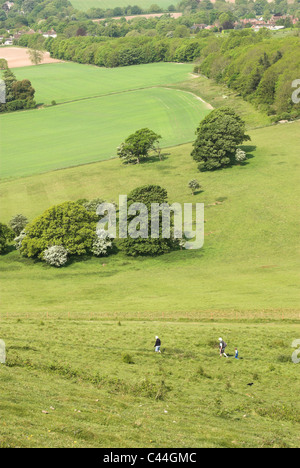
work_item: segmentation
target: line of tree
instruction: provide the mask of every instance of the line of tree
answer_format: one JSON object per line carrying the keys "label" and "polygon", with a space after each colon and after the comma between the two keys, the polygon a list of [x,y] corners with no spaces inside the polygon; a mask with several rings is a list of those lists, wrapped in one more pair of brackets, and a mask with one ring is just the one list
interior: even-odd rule
{"label": "line of tree", "polygon": [[91,64],[110,68],[117,67],[165,61],[170,62],[191,62],[200,55],[201,48],[206,44],[199,40],[195,40],[178,38],[161,38],[141,36],[139,37],[130,37],[114,39],[108,39],[96,37],[75,37],[68,39],[48,39],[45,43],[45,48],[50,52],[51,56],[63,60],[69,60],[81,63]]}
{"label": "line of tree", "polygon": [[[165,10],[159,5],[159,1],[144,9],[137,5],[119,6],[112,8],[92,8],[87,11],[81,11],[74,8],[69,0],[14,0],[13,8],[7,9],[3,0],[0,4],[0,29],[12,31],[26,27],[36,30],[41,29],[46,32],[54,27],[60,33],[65,33],[66,29],[74,26],[76,22],[84,23],[83,29],[89,34],[96,34],[97,25],[89,20],[98,19],[112,20],[110,18],[144,14],[179,11],[183,13],[183,17],[178,19],[178,24],[184,24],[189,27],[196,23],[213,24],[217,19],[221,28],[226,29],[240,18],[254,18],[259,15],[267,20],[274,14],[289,14],[300,17],[299,5],[296,1],[292,3],[287,0],[280,0],[270,3],[266,0],[240,0],[236,2],[233,9],[232,3],[219,0],[212,3],[208,0],[184,0],[170,4]],[[155,30],[156,20],[150,19],[146,28]],[[292,26],[289,22],[285,22],[286,27]]]}
{"label": "line of tree", "polygon": [[[165,239],[162,235],[162,229],[160,225],[160,237],[154,239],[150,237],[145,238],[141,235],[135,238],[119,239],[112,240],[106,232],[98,233],[97,224],[100,218],[96,211],[97,207],[104,201],[98,198],[93,200],[79,200],[75,202],[66,202],[52,207],[44,211],[44,213],[29,223],[26,217],[20,214],[13,217],[8,225],[0,223],[0,254],[7,253],[13,240],[15,247],[23,257],[37,259],[55,267],[61,267],[65,265],[71,260],[80,257],[101,257],[109,255],[115,251],[120,250],[130,256],[154,256],[166,253],[180,248],[181,244],[179,239],[174,239],[174,235],[169,239]],[[151,203],[167,203],[168,199],[167,192],[164,188],[154,185],[149,185],[136,188],[128,196],[128,207],[137,202],[142,203],[151,211]],[[128,215],[128,230],[134,222],[136,232],[142,231],[140,224],[140,215],[135,217]],[[151,230],[151,218],[147,220],[149,231]]]}
{"label": "line of tree", "polygon": [[219,83],[224,84],[241,95],[245,100],[249,101],[262,111],[273,117],[275,121],[282,119],[298,118],[300,114],[300,105],[292,102],[292,82],[300,78],[300,39],[299,35],[283,37],[273,37],[269,31],[263,30],[256,34],[251,31],[244,30],[232,32],[223,40],[212,39],[207,46],[201,52],[195,71],[203,74]]}

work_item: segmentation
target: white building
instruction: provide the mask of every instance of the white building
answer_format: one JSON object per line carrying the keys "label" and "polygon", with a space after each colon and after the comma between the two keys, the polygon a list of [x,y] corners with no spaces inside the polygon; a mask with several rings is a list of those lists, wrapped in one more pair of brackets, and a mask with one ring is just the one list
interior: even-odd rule
{"label": "white building", "polygon": [[43,37],[48,38],[50,37],[55,38],[57,37],[57,33],[52,29],[52,30],[45,33],[43,33]]}

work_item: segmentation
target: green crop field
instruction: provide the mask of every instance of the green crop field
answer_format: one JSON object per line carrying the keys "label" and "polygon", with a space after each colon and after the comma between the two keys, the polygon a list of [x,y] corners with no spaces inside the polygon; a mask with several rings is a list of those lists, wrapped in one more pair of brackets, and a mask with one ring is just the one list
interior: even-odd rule
{"label": "green crop field", "polygon": [[[85,11],[89,10],[91,8],[111,9],[117,7],[125,7],[129,4],[127,0],[70,0],[74,8]],[[134,4],[146,10],[153,4],[153,0],[137,0]],[[173,3],[169,0],[158,0],[157,4],[162,8],[166,9]]]}
{"label": "green crop field", "polygon": [[179,90],[166,88],[191,77],[192,65],[187,65],[162,63],[114,69],[107,69],[71,63],[61,63],[21,68],[15,70],[18,79],[30,79],[36,91],[37,102],[49,105],[53,100],[62,105],[40,108],[39,111],[21,112],[1,116],[0,129],[3,136],[1,148],[2,155],[1,178],[17,177],[116,157],[116,148],[127,136],[138,128],[148,127],[162,135],[162,146],[166,147],[179,144],[193,140],[195,130],[200,120],[209,112],[207,106],[194,95]]}
{"label": "green crop field", "polygon": [[104,68],[68,62],[68,63],[47,64],[13,69],[17,79],[29,79],[36,91],[35,98],[38,104],[50,104],[54,100],[58,103],[66,102],[81,99],[101,96],[113,93],[119,93],[124,91],[137,89],[168,85],[187,80],[194,67],[190,64],[158,63],[118,68]]}
{"label": "green crop field", "polygon": [[206,106],[193,95],[173,89],[152,88],[143,90],[121,93],[42,109],[5,115],[1,117],[1,129],[5,137],[2,144],[2,163],[1,174],[2,178],[28,175],[85,163],[93,162],[111,158],[116,156],[117,146],[130,134],[140,128],[148,127],[162,136],[161,143],[163,147],[175,145],[193,140],[196,127],[202,119],[209,111]]}

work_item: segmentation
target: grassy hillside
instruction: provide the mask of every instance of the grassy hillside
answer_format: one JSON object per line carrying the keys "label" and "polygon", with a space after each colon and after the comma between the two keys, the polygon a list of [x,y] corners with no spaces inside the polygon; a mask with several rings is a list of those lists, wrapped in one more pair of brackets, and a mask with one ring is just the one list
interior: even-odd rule
{"label": "grassy hillside", "polygon": [[[100,198],[118,202],[118,197],[143,184],[158,184],[167,189],[170,202],[203,202],[205,206],[205,244],[202,250],[176,252],[156,258],[130,258],[119,252],[107,258],[79,258],[60,270],[41,262],[23,258],[13,248],[0,258],[0,338],[6,342],[7,365],[0,364],[1,397],[0,447],[112,447],[116,448],[205,447],[299,447],[299,366],[291,361],[293,341],[299,338],[300,324],[298,275],[299,271],[299,168],[300,122],[256,128],[269,124],[269,119],[233,94],[201,77],[186,81],[187,68],[173,65],[140,66],[132,75],[133,69],[104,70],[72,64],[19,70],[21,79],[26,72],[37,88],[40,102],[56,99],[62,105],[1,116],[1,167],[0,194],[1,221],[6,223],[18,212],[32,220],[50,206],[69,200]],[[125,166],[117,159],[101,160],[115,155],[116,146],[132,131],[147,125],[162,134],[164,146],[194,140],[196,126],[209,109],[195,94],[218,108],[225,103],[236,109],[246,121],[251,140],[244,148],[248,156],[246,163],[215,172],[199,173],[191,155],[192,143],[165,148],[163,161],[154,160],[135,166]],[[221,335],[228,344],[229,360],[218,358],[217,340]],[[203,188],[194,196],[189,192],[188,182],[196,177]],[[162,354],[154,354],[153,347],[156,334],[162,338]],[[240,360],[233,359],[235,346],[239,348]],[[56,81],[57,69],[65,79]]]}
{"label": "grassy hillside", "polygon": [[193,69],[192,64],[158,63],[109,69],[69,62],[67,63],[49,64],[13,69],[17,79],[29,79],[36,91],[35,98],[37,103],[50,105],[53,100],[59,103],[105,95],[124,91],[151,87],[160,85],[162,86],[187,80]]}
{"label": "grassy hillside", "polygon": [[[190,156],[191,144],[168,150],[164,161],[126,168],[116,160],[0,183],[2,221],[7,221],[14,213],[23,213],[31,219],[53,204],[83,197],[92,198],[98,196],[110,201],[140,185],[151,183],[159,184],[168,190],[170,201],[185,202],[196,201],[205,203],[205,247],[199,251],[181,251],[153,259],[132,259],[118,255],[102,260],[93,259],[86,262],[76,262],[60,271],[20,258],[17,252],[1,257],[1,267],[3,274],[1,300],[3,310],[9,314],[26,314],[43,317],[47,312],[52,316],[66,317],[69,313],[77,317],[89,317],[91,313],[98,317],[185,318],[210,318],[210,311],[238,311],[238,316],[248,315],[283,317],[299,318],[297,282],[298,258],[296,250],[299,245],[297,221],[299,217],[299,205],[295,196],[299,182],[298,175],[299,121],[292,124],[273,126],[251,132],[252,141],[247,148],[249,158],[247,164],[211,173],[198,173],[195,164]],[[194,197],[188,192],[188,180],[197,177],[204,190]]]}
{"label": "grassy hillside", "polygon": [[[8,356],[7,366],[0,365],[1,387],[1,414],[0,447],[146,447],[150,448],[169,447],[299,447],[299,403],[297,399],[298,367],[291,362],[292,349],[291,344],[300,331],[299,326],[284,324],[219,324],[174,323],[112,322],[37,321],[21,322],[9,320],[1,323],[1,335],[6,340]],[[236,345],[239,349],[241,360],[219,358],[215,343],[221,333],[228,341],[228,354],[232,354]],[[153,351],[154,338],[157,333],[162,339],[162,355],[156,355]],[[124,362],[124,355],[130,356],[131,364]]]}
{"label": "grassy hillside", "polygon": [[6,135],[1,146],[2,158],[1,178],[18,177],[51,170],[108,159],[116,156],[116,148],[126,137],[140,128],[148,127],[162,136],[161,145],[167,147],[193,140],[195,130],[199,123],[208,112],[207,106],[193,95],[177,90],[161,88],[150,88],[142,90],[110,95],[36,110],[8,114],[1,116],[1,132]]}
{"label": "grassy hillside", "polygon": [[242,99],[236,92],[231,90],[227,87],[225,85],[217,84],[213,81],[203,76],[199,76],[195,79],[186,81],[172,86],[177,87],[175,88],[191,92],[199,96],[207,102],[209,102],[215,109],[224,106],[228,106],[234,108],[237,113],[241,116],[246,123],[247,128],[251,129],[271,125],[271,118],[264,113],[260,112],[250,103]]}

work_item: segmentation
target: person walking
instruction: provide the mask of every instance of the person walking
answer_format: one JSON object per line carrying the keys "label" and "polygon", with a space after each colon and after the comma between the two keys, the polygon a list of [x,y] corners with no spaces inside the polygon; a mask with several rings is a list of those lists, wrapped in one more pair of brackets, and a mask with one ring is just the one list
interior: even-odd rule
{"label": "person walking", "polygon": [[227,345],[223,339],[221,338],[219,338],[219,341],[220,357],[225,356],[227,359],[228,357],[225,352],[225,347],[226,349]]}
{"label": "person walking", "polygon": [[161,345],[161,341],[157,335],[156,337],[156,341],[154,346],[155,348],[155,352],[161,353],[160,349]]}

